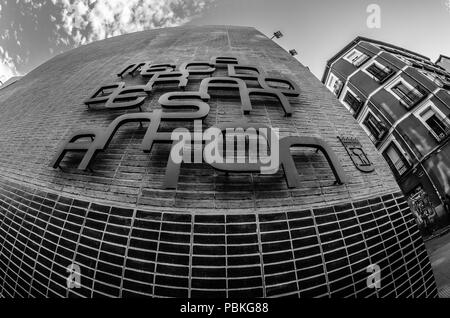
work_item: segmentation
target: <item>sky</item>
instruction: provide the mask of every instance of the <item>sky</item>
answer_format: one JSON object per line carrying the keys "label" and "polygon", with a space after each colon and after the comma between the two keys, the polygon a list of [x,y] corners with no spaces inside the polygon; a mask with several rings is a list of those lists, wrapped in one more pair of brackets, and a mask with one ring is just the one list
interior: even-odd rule
{"label": "sky", "polygon": [[[260,0],[92,0],[0,0],[0,81],[4,82],[12,76],[23,75],[52,57],[65,51],[90,42],[114,36],[143,30],[187,24],[192,25],[234,25],[253,26],[270,37],[274,31],[281,30],[284,36],[274,41],[287,50],[294,49],[298,52],[297,59],[311,70],[319,79],[323,75],[326,61],[357,36],[364,36],[391,43],[411,50],[429,57],[434,61],[441,54],[450,56],[450,0]],[[367,20],[371,13],[366,10],[371,3],[380,7],[380,28],[369,28]]]}

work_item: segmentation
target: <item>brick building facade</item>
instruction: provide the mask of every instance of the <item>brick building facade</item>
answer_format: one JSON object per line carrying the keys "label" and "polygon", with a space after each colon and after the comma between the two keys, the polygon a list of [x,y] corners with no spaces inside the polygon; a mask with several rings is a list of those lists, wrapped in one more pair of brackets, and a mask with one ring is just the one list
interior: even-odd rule
{"label": "brick building facade", "polygon": [[[38,67],[14,84],[0,91],[0,293],[2,297],[20,296],[86,296],[171,296],[180,297],[297,296],[301,297],[324,296],[434,297],[437,293],[432,271],[424,245],[405,200],[386,162],[353,117],[307,69],[275,43],[253,28],[212,26],[170,28],[129,34],[89,44],[57,56]],[[337,184],[331,168],[322,152],[309,148],[296,148],[292,151],[300,182],[297,187],[288,187],[282,168],[275,174],[221,172],[206,164],[182,164],[176,189],[166,189],[163,184],[166,165],[170,150],[170,144],[156,144],[150,153],[143,152],[140,146],[146,132],[146,124],[128,123],[119,129],[106,150],[99,153],[87,171],[81,171],[76,168],[84,154],[70,152],[63,158],[59,169],[48,167],[59,147],[78,129],[106,128],[118,116],[140,112],[136,109],[110,109],[90,107],[83,103],[100,86],[123,81],[126,86],[145,84],[148,80],[139,75],[116,77],[119,71],[131,63],[171,63],[179,68],[183,62],[202,61],[213,64],[213,77],[228,77],[227,64],[237,60],[240,66],[255,65],[272,77],[288,78],[300,87],[299,96],[287,97],[293,113],[288,118],[276,98],[263,96],[252,97],[252,110],[244,115],[239,95],[218,90],[208,99],[209,113],[203,120],[203,127],[239,121],[264,124],[279,129],[279,136],[309,136],[321,138],[331,149],[347,178],[345,184]],[[355,166],[338,136],[352,137],[358,139],[374,168],[373,172],[363,172]],[[159,98],[167,92],[178,91],[177,84],[152,89],[140,106],[143,112],[155,112],[160,109]],[[382,281],[380,290],[367,287],[367,267],[372,264],[380,265]],[[67,269],[72,264],[80,265],[81,288],[68,289],[66,285]],[[187,121],[161,122],[160,131],[171,131],[177,127],[193,128]],[[205,75],[190,75],[185,92],[196,92]],[[217,56],[231,58],[219,66]],[[245,83],[250,88],[258,85],[250,80]]]}

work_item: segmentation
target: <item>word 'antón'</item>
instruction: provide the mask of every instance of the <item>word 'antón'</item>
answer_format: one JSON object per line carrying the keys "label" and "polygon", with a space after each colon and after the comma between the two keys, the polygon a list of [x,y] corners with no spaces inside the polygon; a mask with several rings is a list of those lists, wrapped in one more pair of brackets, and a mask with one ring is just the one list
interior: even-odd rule
{"label": "word 'ant\u00f3n'", "polygon": [[[251,96],[268,96],[276,98],[281,105],[286,115],[291,116],[292,110],[288,97],[299,97],[299,89],[295,83],[286,78],[268,76],[263,70],[257,66],[241,65],[236,58],[226,57],[218,57],[209,62],[186,62],[181,64],[177,70],[174,64],[135,63],[127,66],[116,75],[122,78],[126,76],[133,76],[138,72],[143,78],[150,78],[145,85],[138,85],[126,86],[124,82],[119,82],[100,86],[94,90],[93,94],[83,102],[89,107],[102,104],[105,109],[123,109],[138,108],[142,111],[142,105],[158,84],[168,84],[173,83],[178,84],[178,88],[184,90],[187,85],[190,76],[206,75],[211,76],[219,67],[226,67],[228,76],[204,78],[201,82],[198,94],[208,97],[205,101],[209,100],[208,90],[213,89],[215,94],[221,93],[216,90],[238,90],[244,114],[248,114],[252,109]],[[259,87],[248,87],[246,81],[257,81]]]}
{"label": "word 'ant\u00f3n'", "polygon": [[[218,138],[237,138],[236,129],[242,130],[244,133],[250,129],[259,130],[263,128],[267,133],[262,137],[266,139],[267,147],[271,149],[271,157],[277,160],[268,160],[268,173],[272,174],[277,172],[280,165],[283,169],[289,189],[299,187],[301,180],[291,154],[291,147],[311,147],[322,151],[333,171],[337,183],[341,184],[346,182],[346,176],[336,156],[328,144],[318,137],[298,136],[290,136],[279,139],[268,126],[259,124],[241,124],[231,123],[212,127],[217,131],[226,132],[224,136],[216,134],[202,134],[200,141],[206,146],[202,149],[204,161],[217,170],[227,172],[263,172],[263,162],[250,163],[232,162],[217,162],[207,158],[214,158],[211,152],[220,151],[215,147],[211,147],[210,144],[217,145]],[[162,110],[155,110],[151,112],[127,114],[118,117],[104,130],[88,130],[75,133],[58,151],[51,163],[50,167],[57,168],[68,151],[76,151],[85,153],[77,169],[87,170],[97,153],[106,150],[114,135],[121,125],[130,122],[149,122],[148,126],[141,144],[141,149],[145,152],[150,153],[154,143],[171,143],[171,153],[167,161],[164,183],[164,187],[170,189],[176,188],[180,170],[181,162],[175,159],[179,153],[187,143],[195,142],[199,140],[194,133],[192,138],[185,138],[181,140],[170,132],[158,132],[161,121],[175,119],[172,113],[166,113]],[[192,119],[193,113],[200,118],[204,115],[200,106],[198,111],[184,113],[188,118],[179,114],[178,120]],[[84,137],[91,137],[92,141],[75,142]],[[279,151],[275,153],[273,145],[275,141],[279,146]],[[280,162],[277,166],[273,167],[273,162]],[[232,134],[228,133],[227,129],[233,129]],[[186,102],[182,100],[182,107],[186,106]],[[204,152],[209,146],[210,152]],[[182,143],[180,148],[180,140]]]}

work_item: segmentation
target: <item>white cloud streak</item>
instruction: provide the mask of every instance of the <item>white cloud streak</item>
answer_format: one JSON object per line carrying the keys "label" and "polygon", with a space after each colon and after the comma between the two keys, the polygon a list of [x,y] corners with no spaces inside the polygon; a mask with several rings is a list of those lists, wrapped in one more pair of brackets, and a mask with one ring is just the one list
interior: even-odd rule
{"label": "white cloud streak", "polygon": [[20,75],[16,68],[15,64],[13,60],[9,55],[7,51],[1,47],[0,48],[0,81],[3,83],[11,77],[14,76]]}
{"label": "white cloud streak", "polygon": [[[90,0],[77,0],[73,1],[65,0],[52,0],[55,5],[62,6],[61,15],[62,27],[74,45],[84,44],[113,36],[149,29],[175,26],[183,24],[187,22],[205,9],[209,5],[216,0],[117,0],[113,1],[101,0],[94,1]],[[64,43],[66,39],[59,39]]]}
{"label": "white cloud streak", "polygon": [[[87,43],[122,34],[156,28],[177,26],[186,23],[201,13],[217,0],[85,0],[54,0],[47,2],[51,7],[42,5],[46,2],[24,0],[20,3],[20,14],[34,22],[34,32],[40,27],[38,21],[47,15],[47,21],[51,23],[53,27],[48,36],[49,41],[53,41],[54,47],[49,47],[50,55],[54,52],[72,48]],[[20,22],[17,27],[11,21],[11,26],[4,27],[0,32],[0,53],[0,79],[2,83],[12,76],[19,75],[16,65],[27,61],[27,57],[20,58],[24,49],[24,42],[18,39],[23,30]],[[11,52],[16,51],[14,55],[8,54],[7,50]]]}

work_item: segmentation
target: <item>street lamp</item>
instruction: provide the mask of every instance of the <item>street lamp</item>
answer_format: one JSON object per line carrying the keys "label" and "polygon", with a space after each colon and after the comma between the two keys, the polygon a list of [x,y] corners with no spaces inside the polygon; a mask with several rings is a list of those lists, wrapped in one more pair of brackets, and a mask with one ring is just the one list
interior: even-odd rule
{"label": "street lamp", "polygon": [[297,55],[298,53],[295,49],[291,49],[290,51],[289,49],[289,53],[293,56]]}
{"label": "street lamp", "polygon": [[276,38],[278,39],[282,37],[283,35],[281,31],[278,31],[274,32],[272,37],[271,38],[271,39]]}

